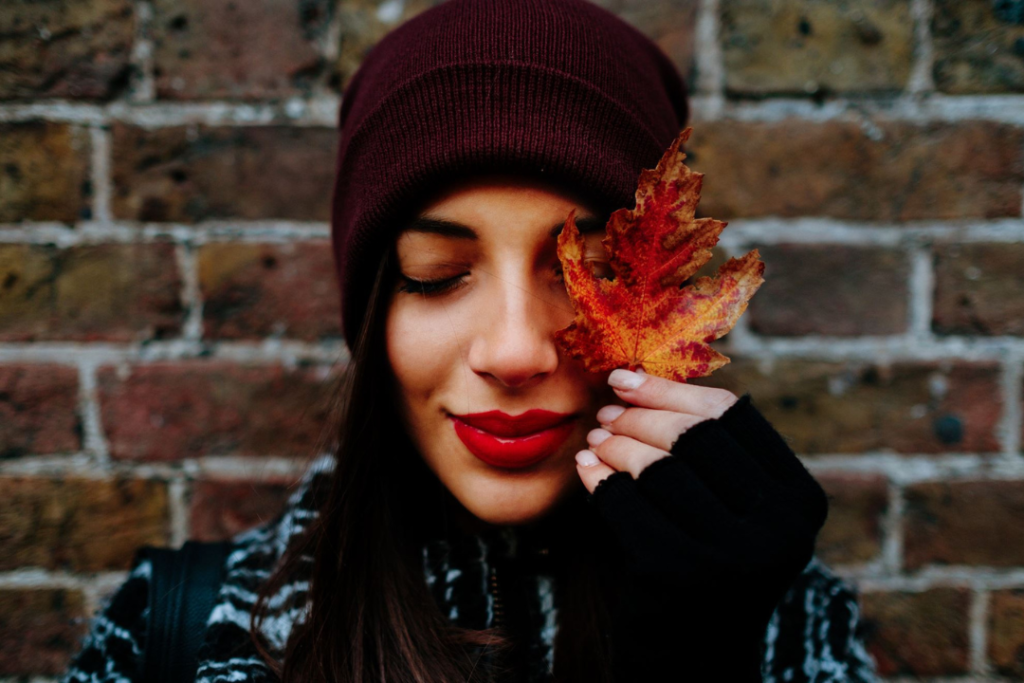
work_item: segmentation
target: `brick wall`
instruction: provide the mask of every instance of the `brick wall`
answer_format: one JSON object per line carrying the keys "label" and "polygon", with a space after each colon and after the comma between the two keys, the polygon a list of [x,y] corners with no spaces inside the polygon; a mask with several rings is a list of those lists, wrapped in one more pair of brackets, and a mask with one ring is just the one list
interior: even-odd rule
{"label": "brick wall", "polygon": [[[338,93],[369,46],[393,26],[433,3],[426,0],[13,0],[0,7],[0,432],[0,679],[59,675],[91,612],[121,580],[135,546],[224,537],[273,514],[322,436],[332,383],[347,359],[339,331],[327,224]],[[707,174],[702,212],[728,221],[723,250],[762,249],[768,281],[722,349],[736,360],[710,381],[750,393],[825,485],[833,502],[818,554],[859,587],[872,650],[888,680],[974,681],[1024,678],[1024,218],[1024,1],[1013,0],[602,0],[605,5],[656,39],[694,85],[692,165]]]}

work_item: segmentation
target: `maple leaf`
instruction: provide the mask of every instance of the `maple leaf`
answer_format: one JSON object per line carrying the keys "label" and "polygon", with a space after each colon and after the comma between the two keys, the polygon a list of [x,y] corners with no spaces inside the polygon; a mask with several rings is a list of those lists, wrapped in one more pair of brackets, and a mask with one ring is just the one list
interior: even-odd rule
{"label": "maple leaf", "polygon": [[749,299],[762,283],[764,266],[756,249],[721,266],[716,277],[701,277],[691,284],[681,286],[709,260],[726,222],[708,218],[694,219],[704,174],[691,171],[683,162],[687,155],[678,148],[688,139],[692,128],[685,128],[669,147],[655,169],[643,169],[639,177],[635,210],[617,209],[609,218],[602,243],[609,253],[612,279],[597,279],[585,262],[586,245],[575,224],[575,209],[570,213],[559,236],[557,252],[576,316],[571,325],[555,334],[558,342],[569,355],[582,360],[586,369],[596,372],[624,367],[679,381],[707,375],[730,361],[708,344],[726,334],[745,310]]}

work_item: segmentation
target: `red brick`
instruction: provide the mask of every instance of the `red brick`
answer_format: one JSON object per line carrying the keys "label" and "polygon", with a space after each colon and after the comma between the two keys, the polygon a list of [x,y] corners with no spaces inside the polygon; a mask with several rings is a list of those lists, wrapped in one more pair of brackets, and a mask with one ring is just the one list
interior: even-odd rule
{"label": "red brick", "polygon": [[189,505],[189,529],[191,538],[204,541],[215,541],[227,539],[241,532],[274,518],[284,507],[290,494],[290,481],[283,477],[272,480],[253,481],[204,480],[193,483]]}
{"label": "red brick", "polygon": [[883,676],[907,675],[928,676],[953,675],[967,673],[969,657],[969,637],[968,630],[971,595],[969,590],[957,588],[937,588],[918,593],[904,592],[870,592],[860,596],[868,650],[876,660],[879,674]]}
{"label": "red brick", "polygon": [[133,3],[129,0],[43,0],[37,1],[5,2],[0,18],[0,33],[3,37],[3,50],[0,54],[0,99],[19,99],[53,97],[76,99],[107,99],[119,93],[127,82],[134,27]]}
{"label": "red brick", "polygon": [[909,78],[913,54],[913,21],[910,15],[910,3],[905,0],[872,0],[865,2],[839,3],[810,0],[723,0],[721,7],[721,40],[726,70],[726,90],[731,93],[760,96],[771,94],[825,94],[831,92],[893,92],[904,88]]}
{"label": "red brick", "polygon": [[904,561],[908,569],[918,569],[928,564],[1010,567],[1024,564],[1024,488],[1024,481],[959,481],[918,483],[905,488],[904,535]]}
{"label": "red brick", "polygon": [[87,245],[60,249],[50,245],[0,244],[0,341],[67,340],[94,341],[137,341],[165,338],[179,334],[185,313],[180,300],[181,280],[177,267],[173,245],[165,243]]}
{"label": "red brick", "polygon": [[889,502],[888,485],[885,476],[870,474],[842,473],[816,474],[817,479],[828,495],[830,501],[828,518],[817,539],[816,554],[828,564],[860,563],[874,560],[881,553],[882,536],[882,520],[888,509]]}
{"label": "red brick", "polygon": [[81,450],[81,420],[78,410],[78,371],[74,368],[50,365],[0,365],[0,460],[31,454],[36,455],[75,452]]}
{"label": "red brick", "polygon": [[81,478],[51,479],[8,476],[0,478],[0,546],[5,549],[0,555],[0,571],[29,567],[85,572],[127,569],[137,548],[146,544],[161,545],[168,541],[168,499],[165,483],[143,480],[110,480]]}
{"label": "red brick", "polygon": [[113,367],[100,368],[98,379],[103,418],[113,458],[153,461],[169,461],[212,455],[267,455],[303,457],[313,455],[327,423],[328,405],[333,389],[316,368],[286,369],[280,366],[238,366],[217,362],[163,363],[136,366],[124,377]]}
{"label": "red brick", "polygon": [[0,589],[0,676],[58,675],[64,672],[70,659],[80,648],[81,639],[84,635],[87,615],[82,592],[66,589]]}
{"label": "red brick", "polygon": [[749,308],[751,329],[764,335],[794,336],[815,334],[843,336],[896,334],[906,331],[908,312],[908,258],[903,252],[881,248],[828,245],[792,245],[759,247],[766,266],[764,283],[751,301]]}
{"label": "red brick", "polygon": [[691,140],[692,168],[706,174],[700,214],[723,219],[758,216],[824,216],[854,220],[901,221],[930,218],[954,219],[1020,216],[1024,183],[1022,156],[1024,132],[1011,125],[979,121],[922,124],[879,120],[866,124],[837,121],[818,123],[789,119],[772,123],[731,121],[703,122],[696,126]]}
{"label": "red brick", "polygon": [[[89,143],[87,134],[83,129],[59,123],[34,121],[18,123],[0,123],[0,223],[27,220],[73,222],[82,217],[89,217],[87,198],[89,191]],[[4,71],[0,67],[0,79]]]}
{"label": "red brick", "polygon": [[931,28],[934,54],[933,77],[939,91],[956,94],[1024,92],[1024,63],[1021,59],[1024,36],[1019,4],[1015,2],[994,2],[990,0],[935,0]]}
{"label": "red brick", "polygon": [[154,0],[150,34],[153,44],[153,59],[157,96],[162,99],[265,99],[307,94],[326,72],[326,64],[318,47],[329,25],[332,3],[327,0],[265,0],[242,2],[231,0]]}
{"label": "red brick", "polygon": [[993,591],[990,596],[988,627],[988,656],[996,672],[1016,680],[1024,680],[1024,589],[1016,589]]}
{"label": "red brick", "polygon": [[136,220],[190,222],[220,218],[275,218],[324,221],[329,220],[337,135],[334,129],[303,127],[243,127],[239,128],[186,126],[150,130],[119,124],[113,126],[113,211],[117,217]]}
{"label": "red brick", "polygon": [[328,240],[296,244],[210,243],[199,250],[199,281],[204,301],[203,312],[205,335],[217,339],[255,339],[276,336],[312,341],[341,337],[338,288],[332,251]]}
{"label": "red brick", "polygon": [[709,378],[690,380],[694,383],[725,387],[736,393],[750,392],[755,404],[788,440],[797,453],[855,453],[880,449],[903,453],[994,452],[1001,449],[997,431],[1002,415],[1000,367],[993,363],[959,363],[903,362],[886,366],[860,362],[847,363],[781,360],[772,365],[737,358]]}
{"label": "red brick", "polygon": [[1024,336],[1024,258],[1024,244],[963,244],[942,246],[935,250],[935,284],[932,329],[939,334],[993,335],[1011,335]]}

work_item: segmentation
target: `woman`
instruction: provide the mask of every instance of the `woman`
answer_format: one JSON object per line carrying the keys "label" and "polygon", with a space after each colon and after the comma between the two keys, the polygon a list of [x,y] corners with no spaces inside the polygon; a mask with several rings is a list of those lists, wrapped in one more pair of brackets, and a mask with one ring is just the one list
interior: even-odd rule
{"label": "woman", "polygon": [[[813,543],[828,511],[825,494],[746,396],[620,370],[593,375],[557,350],[553,337],[573,316],[555,256],[555,238],[569,212],[575,209],[595,275],[607,276],[607,257],[599,241],[610,210],[630,205],[641,168],[652,168],[687,120],[686,92],[678,73],[653,43],[609,13],[582,0],[450,0],[393,30],[367,57],[344,94],[332,225],[343,296],[343,321],[353,352],[341,398],[340,440],[332,456],[316,463],[279,520],[234,538],[223,585],[205,631],[197,680],[384,681],[873,681],[872,664],[859,639],[854,592],[813,558]],[[149,564],[143,557],[90,634],[66,680],[141,680]]]}

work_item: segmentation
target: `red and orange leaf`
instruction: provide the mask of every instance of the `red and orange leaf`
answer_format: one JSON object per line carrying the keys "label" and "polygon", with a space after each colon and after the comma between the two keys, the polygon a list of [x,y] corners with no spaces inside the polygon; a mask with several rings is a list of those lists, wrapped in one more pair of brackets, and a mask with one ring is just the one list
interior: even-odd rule
{"label": "red and orange leaf", "polygon": [[585,263],[585,243],[575,224],[575,212],[571,212],[558,239],[558,256],[562,264],[566,286],[577,315],[571,325],[557,333],[557,339],[568,354],[583,361],[586,369],[596,372],[619,368],[644,369],[647,373],[679,381],[709,374],[730,361],[708,344],[729,332],[747,306],[747,302],[763,281],[764,266],[756,249],[721,266],[716,277],[702,277],[684,287],[680,286],[712,257],[712,249],[727,223],[709,218],[694,219],[704,174],[693,172],[683,162],[687,155],[678,148],[689,138],[692,128],[687,128],[672,142],[655,169],[643,169],[639,179],[635,210],[620,209],[611,214],[603,243],[609,253],[612,279],[597,279]]}

